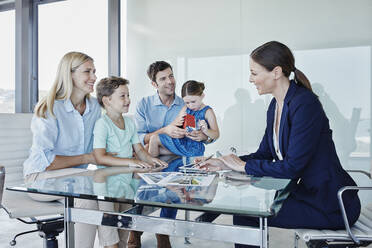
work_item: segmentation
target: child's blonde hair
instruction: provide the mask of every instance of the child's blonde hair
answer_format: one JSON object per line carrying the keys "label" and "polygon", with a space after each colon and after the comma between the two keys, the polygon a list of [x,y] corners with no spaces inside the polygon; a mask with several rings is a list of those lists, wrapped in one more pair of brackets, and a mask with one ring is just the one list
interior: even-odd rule
{"label": "child's blonde hair", "polygon": [[[55,117],[53,110],[55,100],[65,100],[70,98],[72,93],[73,86],[72,73],[81,65],[89,60],[94,61],[91,57],[83,53],[79,52],[69,52],[63,56],[60,62],[57,70],[57,74],[55,80],[46,97],[45,97],[39,101],[35,108],[35,114],[39,117],[46,118],[46,114],[47,110],[51,116]],[[86,95],[89,97],[89,94]]]}

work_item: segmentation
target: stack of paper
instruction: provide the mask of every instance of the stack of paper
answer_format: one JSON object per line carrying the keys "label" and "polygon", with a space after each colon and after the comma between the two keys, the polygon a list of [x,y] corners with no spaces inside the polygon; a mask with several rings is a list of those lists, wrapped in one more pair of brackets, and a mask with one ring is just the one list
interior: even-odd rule
{"label": "stack of paper", "polygon": [[164,186],[170,185],[183,186],[209,186],[213,180],[216,174],[187,174],[175,172],[159,172],[157,173],[139,173],[138,175],[148,184],[154,184]]}

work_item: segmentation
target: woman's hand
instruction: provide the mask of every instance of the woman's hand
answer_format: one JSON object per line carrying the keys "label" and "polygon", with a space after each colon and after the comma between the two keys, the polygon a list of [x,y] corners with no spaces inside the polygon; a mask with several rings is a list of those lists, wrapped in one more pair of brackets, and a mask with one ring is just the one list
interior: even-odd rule
{"label": "woman's hand", "polygon": [[97,165],[97,162],[95,157],[93,153],[94,152],[87,154],[84,155],[85,159],[83,160],[85,160],[85,164],[92,164]]}
{"label": "woman's hand", "polygon": [[225,164],[231,169],[235,171],[244,172],[245,172],[245,162],[240,159],[239,157],[234,154],[230,154],[230,155],[223,156],[219,158]]}
{"label": "woman's hand", "polygon": [[228,165],[225,165],[224,161],[223,161],[218,158],[213,158],[208,160],[204,162],[200,162],[206,158],[201,157],[195,159],[195,163],[200,163],[198,167],[201,169],[203,169],[209,171],[218,171],[228,169],[230,168],[226,166]]}
{"label": "woman's hand", "polygon": [[[96,165],[98,164],[93,151],[92,153],[91,153],[87,154],[86,153],[86,157],[88,162],[85,163],[89,164],[92,164]],[[113,157],[117,156],[118,153],[110,152],[106,152],[105,155],[111,156]]]}
{"label": "woman's hand", "polygon": [[116,152],[106,152],[106,155],[113,156],[111,157],[115,157],[119,154]]}
{"label": "woman's hand", "polygon": [[193,162],[196,164],[200,164],[202,162],[207,158],[203,156],[199,156],[201,157],[196,157]]}

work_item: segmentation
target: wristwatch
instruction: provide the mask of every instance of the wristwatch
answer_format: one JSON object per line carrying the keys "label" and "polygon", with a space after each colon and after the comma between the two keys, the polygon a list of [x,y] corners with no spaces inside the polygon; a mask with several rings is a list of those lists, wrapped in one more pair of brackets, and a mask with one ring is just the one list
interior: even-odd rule
{"label": "wristwatch", "polygon": [[208,136],[207,135],[207,140],[203,141],[203,143],[208,144],[213,143],[215,140]]}

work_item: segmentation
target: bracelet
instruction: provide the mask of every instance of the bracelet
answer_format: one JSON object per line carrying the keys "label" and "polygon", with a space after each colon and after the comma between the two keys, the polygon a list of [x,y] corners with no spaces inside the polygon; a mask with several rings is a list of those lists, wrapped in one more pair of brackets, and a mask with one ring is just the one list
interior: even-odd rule
{"label": "bracelet", "polygon": [[207,140],[203,141],[204,144],[210,144],[214,142],[215,140],[208,136],[206,137],[208,137]]}

